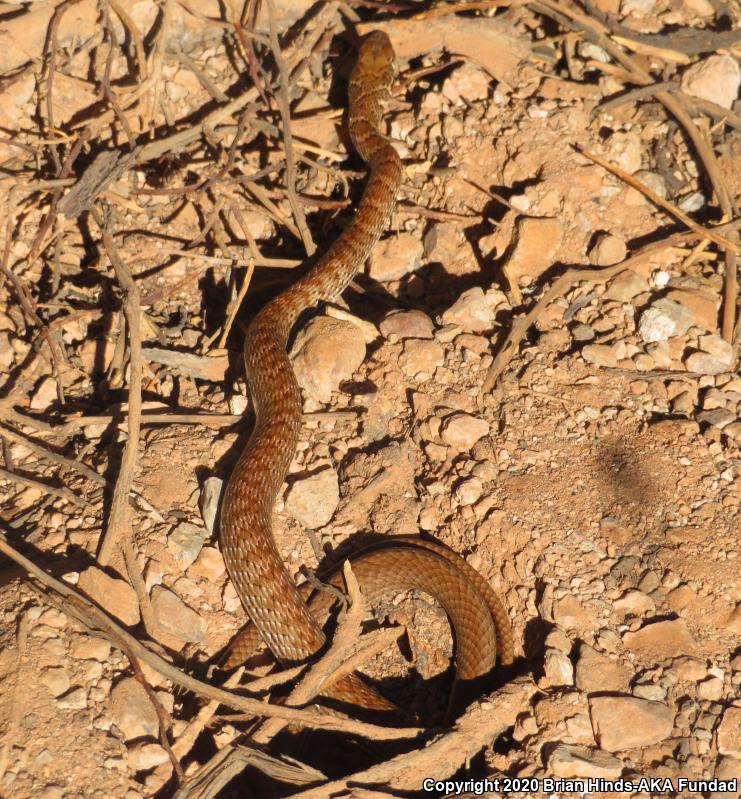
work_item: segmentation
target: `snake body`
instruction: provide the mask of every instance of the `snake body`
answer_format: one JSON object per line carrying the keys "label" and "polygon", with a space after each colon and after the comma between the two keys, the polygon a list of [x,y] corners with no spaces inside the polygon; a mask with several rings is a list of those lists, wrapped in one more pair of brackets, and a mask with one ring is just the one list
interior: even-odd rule
{"label": "snake body", "polygon": [[[330,247],[306,275],[265,306],[252,321],[246,333],[244,348],[245,369],[255,414],[255,427],[231,474],[223,498],[221,516],[221,546],[227,569],[246,612],[275,657],[283,664],[293,664],[314,656],[325,644],[324,632],[287,571],[272,536],[273,504],[295,452],[301,427],[302,407],[300,391],[286,351],[288,337],[301,311],[337,297],[363,265],[389,221],[401,181],[401,164],[397,152],[381,132],[380,125],[394,75],[394,53],[387,35],[377,31],[363,39],[348,87],[349,131],[353,144],[369,167],[369,176],[355,215]],[[422,589],[440,601],[451,620],[456,639],[456,667],[458,680],[474,680],[488,673],[495,665],[498,650],[503,663],[512,660],[512,643],[506,611],[488,584],[463,560],[443,546],[412,537],[391,537],[382,547],[366,550],[351,562],[364,595],[371,603],[385,594],[411,588]],[[334,684],[326,693],[334,698],[368,708],[389,709],[391,705],[352,673]]]}

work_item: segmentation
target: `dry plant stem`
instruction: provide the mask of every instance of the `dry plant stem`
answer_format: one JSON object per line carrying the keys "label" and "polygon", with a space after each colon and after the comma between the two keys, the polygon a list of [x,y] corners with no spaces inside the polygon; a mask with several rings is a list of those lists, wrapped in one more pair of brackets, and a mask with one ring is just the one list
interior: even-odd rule
{"label": "dry plant stem", "polygon": [[235,318],[249,287],[254,271],[254,260],[250,259],[248,263],[243,281],[236,298],[230,305],[229,312],[220,337],[218,346],[220,349],[224,348]]}
{"label": "dry plant stem", "polygon": [[[619,264],[601,269],[570,269],[560,276],[528,312],[514,320],[509,333],[500,348],[488,372],[482,388],[482,393],[489,393],[514,356],[521,342],[531,325],[535,323],[550,302],[562,295],[577,283],[586,280],[603,283],[625,270],[640,263],[657,251],[691,241],[698,236],[694,233],[680,233],[659,242],[649,244],[637,253]],[[733,233],[741,224],[741,219],[724,225],[715,228],[725,233]]]}
{"label": "dry plant stem", "polygon": [[50,486],[42,482],[19,474],[4,468],[0,468],[0,479],[3,479],[15,482],[21,485],[33,487],[39,489],[43,494],[55,496],[62,498],[80,507],[85,507],[87,503],[68,489]]}
{"label": "dry plant stem", "polygon": [[[72,5],[76,4],[80,0],[72,0],[72,2],[60,4],[55,10],[50,21],[47,40],[49,44],[46,83],[46,102],[47,128],[50,134],[55,130],[53,107],[53,80],[56,67],[57,45],[57,34],[59,25],[63,16]],[[62,168],[57,146],[52,143],[49,147],[58,176]]]}
{"label": "dry plant stem", "polygon": [[[212,699],[201,708],[196,716],[188,725],[186,729],[173,744],[172,749],[178,759],[185,757],[191,750],[197,738],[215,715],[220,703]],[[234,688],[239,685],[245,668],[241,667],[235,673],[230,675],[223,684],[221,688]]]}
{"label": "dry plant stem", "polygon": [[721,235],[711,228],[705,227],[697,223],[675,205],[661,197],[640,181],[617,166],[600,157],[581,148],[576,148],[579,153],[616,176],[640,192],[655,204],[680,221],[700,236],[708,239],[728,250],[735,252],[741,251],[741,246]]}
{"label": "dry plant stem", "polygon": [[4,535],[0,534],[0,552],[13,560],[50,591],[49,599],[61,600],[61,609],[81,623],[90,631],[100,634],[125,652],[127,647],[141,661],[146,663],[172,682],[200,696],[216,700],[233,709],[255,716],[275,716],[302,727],[332,730],[354,734],[376,740],[394,740],[413,737],[424,731],[420,728],[388,728],[347,719],[343,719],[310,711],[265,704],[261,701],[217,688],[187,675],[147,648],[99,608],[69,586],[57,580],[9,545]]}
{"label": "dry plant stem", "polygon": [[[167,153],[182,151],[185,147],[199,138],[205,129],[217,127],[220,122],[242,110],[246,105],[257,98],[259,92],[254,88],[250,88],[241,96],[229,103],[213,111],[197,124],[162,139],[144,145],[138,153],[136,163],[140,164],[158,158]],[[291,81],[295,79],[303,58],[304,50],[313,48],[313,43],[323,35],[327,27],[331,25],[337,9],[337,2],[327,2],[312,20],[313,28],[290,49],[290,54],[286,58],[286,63],[291,75]]]}
{"label": "dry plant stem", "polygon": [[339,780],[323,784],[292,795],[301,799],[325,799],[330,796],[355,796],[349,791],[359,788],[377,789],[382,786],[393,786],[394,790],[402,794],[419,792],[422,774],[443,778],[457,771],[461,765],[490,745],[502,733],[514,724],[517,717],[530,708],[532,699],[537,690],[530,676],[516,679],[495,692],[485,700],[485,706],[473,705],[456,723],[453,729],[421,748],[405,753]]}
{"label": "dry plant stem", "polygon": [[[142,370],[140,315],[141,311],[138,288],[120,257],[108,228],[103,228],[102,242],[124,294],[123,308],[127,324],[130,356],[129,364],[128,419],[128,436],[121,460],[119,472],[114,489],[107,528],[99,548],[98,559],[102,566],[109,564],[117,546],[131,536],[131,512],[128,500],[137,463],[140,433]],[[96,216],[99,226],[102,222],[99,212]]]}
{"label": "dry plant stem", "polygon": [[137,64],[139,72],[139,81],[142,83],[147,80],[148,75],[145,51],[140,31],[118,0],[107,0],[110,6],[129,32],[133,40],[137,57]]}
{"label": "dry plant stem", "polygon": [[278,67],[280,82],[276,97],[283,127],[283,142],[286,165],[286,187],[289,203],[308,258],[317,250],[307,225],[304,213],[296,191],[296,170],[291,127],[289,94],[288,87],[289,75],[281,51],[275,23],[275,10],[273,0],[266,0],[269,20],[269,33],[272,52]]}
{"label": "dry plant stem", "polygon": [[298,785],[321,782],[326,779],[325,775],[313,768],[294,760],[286,762],[270,755],[259,749],[239,744],[231,743],[224,747],[206,763],[200,767],[174,795],[172,799],[215,799],[224,786],[251,765],[269,777],[279,782]]}

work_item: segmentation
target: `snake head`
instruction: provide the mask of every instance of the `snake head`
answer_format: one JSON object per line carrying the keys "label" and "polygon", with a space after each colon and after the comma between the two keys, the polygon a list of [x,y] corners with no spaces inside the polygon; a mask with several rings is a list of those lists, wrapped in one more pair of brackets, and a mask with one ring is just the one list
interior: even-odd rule
{"label": "snake head", "polygon": [[393,70],[395,55],[391,42],[387,34],[382,31],[373,31],[363,38],[360,45],[355,70],[356,74],[369,75],[377,75],[389,69]]}

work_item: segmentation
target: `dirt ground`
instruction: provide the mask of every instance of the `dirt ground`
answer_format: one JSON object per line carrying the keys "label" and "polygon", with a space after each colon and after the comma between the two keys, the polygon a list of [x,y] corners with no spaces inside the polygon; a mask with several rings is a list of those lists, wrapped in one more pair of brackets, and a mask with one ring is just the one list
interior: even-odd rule
{"label": "dirt ground", "polygon": [[[276,505],[274,535],[292,576],[337,560],[371,535],[428,534],[460,554],[500,593],[512,623],[523,704],[498,720],[498,692],[473,703],[478,737],[450,738],[451,763],[408,760],[405,779],[314,787],[312,796],[445,795],[453,784],[423,790],[422,780],[521,778],[532,782],[490,785],[488,795],[574,795],[579,786],[545,787],[544,779],[629,779],[632,789],[596,795],[735,796],[730,780],[741,779],[741,522],[741,400],[735,289],[728,279],[735,239],[732,213],[741,194],[738,13],[707,0],[604,2],[591,7],[552,2],[415,18],[359,7],[361,33],[381,25],[397,48],[400,70],[386,120],[405,164],[404,186],[388,231],[342,299],[316,310],[292,339],[292,358],[306,401],[301,441]],[[138,3],[129,10],[83,2],[0,11],[0,37],[9,37],[2,72],[0,344],[1,540],[86,596],[175,666],[206,681],[223,678],[208,666],[246,619],[221,559],[214,517],[221,487],[247,438],[252,416],[240,361],[242,326],[306,258],[308,234],[321,252],[340,230],[361,190],[364,172],[343,127],[345,81],[354,54],[343,31],[355,11],[277,5],[285,72],[273,66],[267,12],[235,26],[242,9],[177,3]],[[248,728],[223,705],[199,717],[202,701],[75,618],[50,586],[0,555],[0,795],[18,799],[175,796],[174,757],[185,778]],[[390,596],[375,618],[407,629],[363,669],[388,695],[421,717],[434,718],[446,706],[453,644],[445,615],[425,594]],[[698,150],[658,90],[603,107],[637,86],[640,69],[669,86],[706,144]],[[305,785],[264,786],[255,775],[218,796],[302,795]],[[287,176],[280,92],[288,73],[295,176]],[[668,778],[673,789],[639,786],[641,777]],[[129,392],[140,367],[142,407]],[[118,152],[119,163],[95,161],[99,153]]]}

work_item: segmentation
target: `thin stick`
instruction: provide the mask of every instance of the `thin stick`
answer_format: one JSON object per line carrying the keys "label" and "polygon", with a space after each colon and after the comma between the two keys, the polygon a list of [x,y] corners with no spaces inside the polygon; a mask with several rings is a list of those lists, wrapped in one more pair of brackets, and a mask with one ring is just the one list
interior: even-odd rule
{"label": "thin stick", "polygon": [[276,97],[283,127],[283,139],[286,167],[286,187],[289,203],[307,255],[312,256],[316,248],[306,222],[305,216],[296,191],[296,171],[290,115],[290,105],[288,92],[289,78],[285,63],[281,51],[275,23],[275,10],[273,0],[266,0],[269,20],[269,32],[272,52],[279,70],[280,81]]}
{"label": "thin stick", "polygon": [[130,536],[131,509],[128,500],[131,489],[137,461],[140,435],[142,369],[140,316],[141,312],[138,287],[119,255],[109,230],[101,224],[100,213],[95,217],[102,230],[102,241],[119,283],[124,291],[123,307],[128,329],[130,359],[129,367],[128,413],[127,417],[128,436],[121,460],[119,473],[115,484],[107,528],[99,548],[98,559],[101,565],[108,565],[118,543]]}
{"label": "thin stick", "polygon": [[9,470],[4,468],[0,468],[0,477],[26,486],[37,488],[44,494],[61,497],[71,502],[79,507],[85,507],[87,503],[81,498],[68,489],[54,487],[47,484]]}

